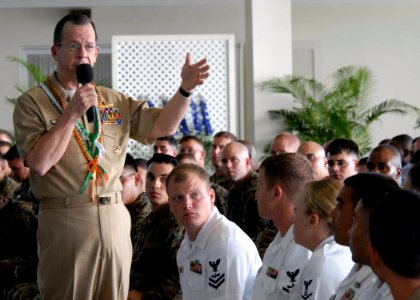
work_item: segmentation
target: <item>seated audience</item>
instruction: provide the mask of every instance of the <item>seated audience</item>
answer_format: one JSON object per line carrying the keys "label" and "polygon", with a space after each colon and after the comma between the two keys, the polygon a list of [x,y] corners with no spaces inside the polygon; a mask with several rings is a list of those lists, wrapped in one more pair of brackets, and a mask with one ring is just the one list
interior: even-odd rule
{"label": "seated audience", "polygon": [[182,164],[174,169],[169,175],[166,183],[169,196],[170,207],[179,223],[185,227],[185,235],[177,255],[177,259],[183,299],[250,299],[256,274],[262,264],[255,246],[249,237],[236,225],[225,218],[214,206],[215,194],[211,188],[207,172],[202,168],[193,164]]}
{"label": "seated audience", "polygon": [[158,153],[170,155],[174,157],[177,155],[178,151],[178,145],[177,141],[174,136],[166,136],[164,137],[158,137],[155,142],[153,146],[153,153]]}
{"label": "seated audience", "polygon": [[272,155],[284,153],[296,153],[297,150],[300,145],[300,141],[298,137],[295,135],[291,133],[285,132],[278,134],[273,140],[270,147],[270,154]]}
{"label": "seated audience", "polygon": [[369,224],[370,245],[369,249],[372,263],[372,267],[380,279],[388,284],[391,290],[394,299],[399,300],[413,300],[420,299],[420,219],[417,214],[420,210],[420,194],[410,191],[399,190],[389,193],[377,206],[371,213]]}
{"label": "seated audience", "polygon": [[196,161],[199,166],[204,168],[205,166],[205,161],[206,153],[204,145],[204,142],[199,138],[196,136],[191,135],[187,136],[184,136],[180,141],[180,153],[192,153],[194,156]]}
{"label": "seated audience", "polygon": [[0,141],[4,141],[9,143],[12,144],[14,143],[14,139],[11,133],[6,130],[2,129],[0,129]]}
{"label": "seated audience", "polygon": [[419,192],[420,192],[420,162],[418,162],[411,167],[407,175],[406,179],[404,183],[404,188],[409,190],[413,190]]}
{"label": "seated audience", "polygon": [[366,173],[370,171],[368,169],[367,166],[368,157],[364,157],[359,160],[359,166],[358,171],[359,175],[361,173]]}
{"label": "seated audience", "polygon": [[250,142],[246,140],[239,140],[237,141],[243,144],[247,147],[251,161],[251,168],[256,172],[258,172],[259,166],[259,164],[256,155],[256,149],[254,145]]}
{"label": "seated audience", "polygon": [[382,200],[387,193],[395,189],[399,189],[398,184],[391,178],[382,174],[366,173],[361,173],[346,179],[337,199],[337,205],[333,214],[334,233],[337,243],[344,245],[350,245],[350,249],[352,253],[352,259],[356,263],[346,278],[342,281],[331,299],[390,299],[390,292],[388,286],[378,279],[373,272],[371,268],[371,262],[368,250],[369,233],[368,230],[370,213],[377,203]]}
{"label": "seated audience", "polygon": [[310,259],[301,271],[300,278],[295,289],[294,296],[295,299],[329,299],[334,293],[339,284],[347,275],[354,264],[351,259],[351,253],[349,247],[337,244],[334,238],[332,230],[332,222],[331,213],[335,207],[337,195],[342,185],[341,181],[328,178],[321,180],[307,183],[297,198],[295,204],[294,234],[296,243],[312,251],[312,255]]}
{"label": "seated audience", "polygon": [[147,299],[171,299],[179,295],[180,289],[176,259],[176,253],[182,240],[184,232],[182,227],[178,224],[169,209],[168,197],[166,189],[166,181],[169,174],[178,163],[174,157],[163,154],[154,154],[148,163],[148,169],[146,183],[146,192],[152,206],[150,214],[144,220],[139,229],[139,234],[135,238],[130,278],[130,287],[128,296],[128,300]]}
{"label": "seated audience", "polygon": [[149,199],[145,196],[146,186],[146,169],[142,171],[142,175],[139,174],[137,165],[134,158],[129,154],[127,153],[123,170],[119,178],[122,185],[122,189],[121,194],[123,203],[127,208],[130,214],[131,220],[131,238],[133,242],[135,238],[135,234],[139,232],[139,229],[144,220],[151,211],[151,205]]}
{"label": "seated audience", "polygon": [[390,145],[380,145],[373,149],[368,157],[367,166],[368,172],[381,173],[385,175],[389,176],[394,179],[397,183],[401,185],[401,177],[402,173],[401,164],[401,157],[399,151],[394,147]]}
{"label": "seated audience", "polygon": [[215,172],[210,177],[211,182],[214,182],[221,185],[227,189],[227,181],[221,159],[221,154],[224,147],[231,142],[237,140],[237,137],[233,134],[229,132],[225,131],[220,131],[214,135],[211,145],[211,162],[215,170]]}
{"label": "seated audience", "polygon": [[257,197],[258,201],[258,211],[260,216],[272,220],[277,231],[276,236],[267,249],[264,255],[262,267],[258,273],[253,292],[253,299],[257,300],[272,299],[290,299],[296,285],[300,277],[302,269],[309,259],[311,252],[307,249],[295,243],[293,230],[295,199],[306,183],[313,180],[313,176],[312,169],[308,161],[300,155],[293,153],[285,153],[278,155],[273,155],[266,158],[261,164],[259,173]]}
{"label": "seated audience", "polygon": [[411,167],[410,163],[413,153],[412,149],[413,145],[413,141],[412,137],[406,134],[402,134],[396,136],[391,139],[390,144],[390,145],[395,147],[400,153],[401,161],[402,174],[401,175],[401,184],[405,183],[404,182],[409,169]]}
{"label": "seated audience", "polygon": [[326,152],[328,169],[330,176],[334,179],[338,180],[343,181],[347,178],[358,173],[359,157],[359,149],[357,144],[353,140],[349,139],[341,138],[337,138],[332,141],[328,144]]}
{"label": "seated audience", "polygon": [[319,180],[324,178],[329,175],[327,167],[327,160],[325,156],[325,152],[323,147],[317,143],[312,141],[308,141],[301,144],[298,149],[297,153],[306,157],[310,161],[312,168],[314,176],[314,180]]}

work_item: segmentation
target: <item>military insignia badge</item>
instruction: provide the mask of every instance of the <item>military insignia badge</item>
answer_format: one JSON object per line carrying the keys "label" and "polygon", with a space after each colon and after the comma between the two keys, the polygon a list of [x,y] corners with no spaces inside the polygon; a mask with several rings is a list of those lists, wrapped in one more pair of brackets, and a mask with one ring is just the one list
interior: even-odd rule
{"label": "military insignia badge", "polygon": [[190,266],[190,271],[191,271],[198,274],[202,274],[202,267],[201,263],[197,260],[193,260],[195,261],[191,261]]}
{"label": "military insignia badge", "polygon": [[100,116],[102,124],[122,125],[123,121],[122,120],[122,116],[119,108],[115,107],[114,108],[112,103],[108,105],[104,105],[99,107],[100,112]]}
{"label": "military insignia badge", "polygon": [[218,267],[220,263],[220,259],[218,259],[214,261],[209,261],[209,265],[210,265],[213,271],[213,274],[209,276],[208,282],[209,286],[217,290],[225,281],[225,273],[221,273],[218,271]]}
{"label": "military insignia badge", "polygon": [[278,270],[274,268],[270,267],[268,267],[266,273],[267,276],[272,278],[275,279],[277,278],[278,274]]}
{"label": "military insignia badge", "polygon": [[285,273],[288,279],[288,284],[282,287],[282,290],[288,293],[292,293],[291,292],[295,286],[297,279],[296,279],[300,271],[300,269],[296,269],[295,271],[291,270],[282,273]]}
{"label": "military insignia badge", "polygon": [[309,279],[303,280],[303,282],[304,285],[301,292],[301,299],[306,300],[313,296],[313,290],[317,285],[317,280]]}

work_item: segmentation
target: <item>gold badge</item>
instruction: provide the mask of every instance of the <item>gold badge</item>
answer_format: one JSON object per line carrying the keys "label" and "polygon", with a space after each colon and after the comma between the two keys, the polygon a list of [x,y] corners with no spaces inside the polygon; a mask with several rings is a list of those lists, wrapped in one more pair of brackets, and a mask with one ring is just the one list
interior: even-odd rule
{"label": "gold badge", "polygon": [[113,150],[114,154],[119,155],[121,155],[122,151],[122,147],[118,145],[114,145],[113,148]]}

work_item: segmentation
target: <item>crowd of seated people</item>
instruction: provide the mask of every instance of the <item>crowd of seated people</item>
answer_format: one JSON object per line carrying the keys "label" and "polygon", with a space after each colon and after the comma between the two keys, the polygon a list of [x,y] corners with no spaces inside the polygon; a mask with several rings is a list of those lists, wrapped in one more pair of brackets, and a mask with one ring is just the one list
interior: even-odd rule
{"label": "crowd of seated people", "polygon": [[[420,284],[415,282],[404,294],[395,282],[399,278],[417,282],[420,266],[414,265],[405,273],[404,264],[409,262],[396,249],[394,254],[402,256],[390,258],[392,249],[382,249],[391,242],[377,232],[389,212],[385,206],[376,212],[376,208],[385,198],[387,205],[406,196],[407,205],[419,198],[420,184],[420,137],[414,139],[404,134],[385,139],[362,158],[357,144],[353,140],[339,137],[322,145],[314,141],[302,141],[294,134],[285,132],[278,134],[272,141],[269,155],[261,162],[256,157],[254,144],[240,139],[230,132],[220,131],[213,136],[210,149],[206,150],[204,142],[198,136],[186,136],[180,139],[171,136],[159,137],[153,145],[153,157],[134,157],[128,153],[120,179],[122,187],[122,199],[130,215],[133,253],[129,299],[180,299],[182,294],[194,296],[200,285],[199,281],[179,282],[184,274],[176,257],[183,239],[193,243],[187,236],[191,233],[191,227],[187,233],[183,224],[178,224],[172,210],[176,209],[166,191],[166,178],[178,164],[196,165],[207,172],[212,192],[208,195],[218,212],[248,236],[258,250],[261,261],[256,263],[261,270],[258,274],[252,269],[245,280],[252,280],[252,284],[245,284],[238,299],[406,299],[412,294],[419,294]],[[20,158],[12,136],[5,129],[0,131],[0,299],[36,299],[38,293],[36,281],[37,253],[36,235],[39,204],[32,194],[29,181],[30,170]],[[193,272],[210,272],[212,267],[190,264]],[[415,234],[420,235],[418,221],[407,220]],[[413,259],[420,256],[419,241],[411,250]],[[194,167],[186,167],[187,174],[200,174]],[[410,234],[402,232],[401,243],[406,243]],[[204,285],[211,283],[204,275]],[[402,264],[401,270],[392,268]],[[231,275],[224,280],[234,280]],[[238,270],[225,269],[231,273]],[[230,294],[228,287],[224,292]]]}

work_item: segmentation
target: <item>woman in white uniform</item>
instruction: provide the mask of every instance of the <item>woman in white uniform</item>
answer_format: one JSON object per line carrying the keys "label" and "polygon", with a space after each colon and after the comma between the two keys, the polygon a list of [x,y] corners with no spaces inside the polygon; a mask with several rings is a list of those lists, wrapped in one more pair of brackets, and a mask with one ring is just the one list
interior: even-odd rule
{"label": "woman in white uniform", "polygon": [[349,273],[354,263],[351,258],[351,252],[349,247],[340,245],[335,242],[331,226],[332,221],[331,214],[336,204],[336,198],[343,183],[339,181],[330,178],[317,181],[313,181],[306,184],[296,201],[295,208],[296,213],[294,223],[295,242],[305,247],[313,252],[312,256],[303,269],[292,299],[317,300],[321,300],[329,299],[334,293],[339,284]]}

